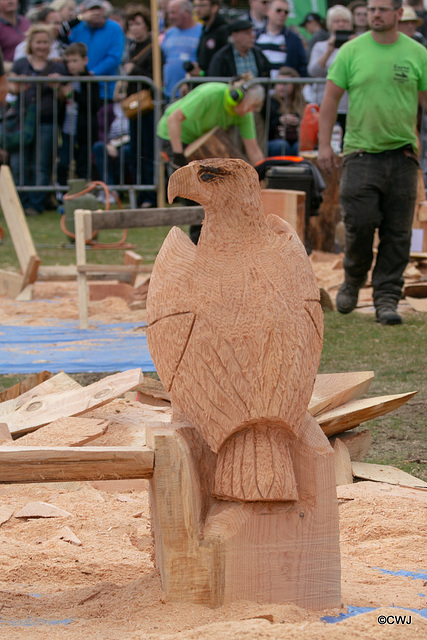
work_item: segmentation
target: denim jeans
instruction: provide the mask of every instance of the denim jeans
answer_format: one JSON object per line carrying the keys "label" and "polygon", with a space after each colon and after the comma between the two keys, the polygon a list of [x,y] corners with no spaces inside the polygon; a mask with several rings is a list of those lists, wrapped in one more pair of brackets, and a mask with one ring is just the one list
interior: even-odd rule
{"label": "denim jeans", "polygon": [[[41,123],[36,132],[35,139],[28,145],[24,145],[22,157],[19,151],[10,154],[10,165],[12,174],[17,185],[21,184],[31,186],[43,186],[52,184],[53,150],[53,133],[54,129],[53,124],[47,123]],[[44,202],[48,192],[41,191],[33,192],[21,192],[20,197],[23,208],[31,207],[41,213],[45,210]]]}
{"label": "denim jeans", "polygon": [[396,304],[400,300],[403,283],[403,272],[409,260],[413,215],[416,199],[418,162],[411,149],[405,148],[374,154],[359,152],[353,153],[345,157],[343,163],[343,172],[340,187],[340,202],[342,206],[345,226],[345,254],[343,263],[346,282],[359,287],[363,285],[373,261],[373,244],[375,229],[379,231],[379,243],[375,265],[372,276],[374,303],[376,307],[384,302]]}
{"label": "denim jeans", "polygon": [[286,140],[278,139],[268,141],[268,156],[282,156],[284,155],[297,156],[299,151],[298,146],[298,141],[291,143]]}

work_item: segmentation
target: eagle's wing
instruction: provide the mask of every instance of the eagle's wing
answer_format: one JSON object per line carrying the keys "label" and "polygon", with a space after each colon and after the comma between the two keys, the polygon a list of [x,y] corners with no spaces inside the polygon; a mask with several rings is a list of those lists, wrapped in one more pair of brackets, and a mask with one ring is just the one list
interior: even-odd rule
{"label": "eagle's wing", "polygon": [[169,233],[160,250],[155,263],[150,281],[147,303],[147,342],[158,374],[167,389],[171,388],[176,370],[181,360],[194,324],[195,315],[191,307],[192,297],[192,289],[194,277],[194,262],[196,254],[196,247],[184,232],[177,227],[173,227]]}

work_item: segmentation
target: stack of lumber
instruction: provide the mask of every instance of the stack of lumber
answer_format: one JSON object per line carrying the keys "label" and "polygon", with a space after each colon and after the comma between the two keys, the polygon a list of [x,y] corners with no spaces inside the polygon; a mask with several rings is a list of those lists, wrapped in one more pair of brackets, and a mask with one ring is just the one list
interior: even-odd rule
{"label": "stack of lumber", "polygon": [[[170,396],[160,382],[148,377],[144,378],[140,368],[109,376],[84,388],[64,372],[53,376],[45,371],[32,376],[0,394],[0,482],[31,482],[151,478],[154,467],[154,452],[145,445],[145,425],[156,422],[171,422]],[[364,398],[374,377],[373,371],[334,374],[318,374],[308,410],[316,419],[333,446],[335,453],[337,485],[353,483],[353,477],[409,486],[427,486],[421,481],[395,468],[364,463],[371,443],[371,435],[368,429],[357,430],[362,423],[395,410],[413,397],[416,392],[376,397]]]}

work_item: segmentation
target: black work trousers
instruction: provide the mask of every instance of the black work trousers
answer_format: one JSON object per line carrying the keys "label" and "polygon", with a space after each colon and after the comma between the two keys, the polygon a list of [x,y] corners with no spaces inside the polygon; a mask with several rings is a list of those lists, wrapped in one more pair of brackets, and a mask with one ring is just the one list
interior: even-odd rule
{"label": "black work trousers", "polygon": [[412,226],[417,190],[417,179],[418,161],[410,145],[398,149],[375,154],[356,152],[344,157],[343,172],[340,187],[340,198],[345,226],[345,254],[343,263],[346,282],[359,287],[363,285],[373,261],[373,245],[375,230],[379,230],[379,243],[377,256],[372,276],[374,303],[377,307],[384,303],[398,304],[403,284],[403,273],[409,259]]}

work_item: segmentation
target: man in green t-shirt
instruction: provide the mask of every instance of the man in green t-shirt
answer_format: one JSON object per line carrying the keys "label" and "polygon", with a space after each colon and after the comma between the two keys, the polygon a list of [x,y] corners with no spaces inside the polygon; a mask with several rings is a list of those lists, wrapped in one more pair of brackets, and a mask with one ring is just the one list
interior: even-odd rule
{"label": "man in green t-shirt", "polygon": [[202,84],[185,96],[168,107],[159,122],[157,129],[157,134],[161,139],[162,148],[166,151],[171,151],[173,155],[173,162],[177,167],[188,162],[182,154],[186,146],[217,126],[225,130],[234,125],[238,128],[241,135],[246,153],[251,163],[255,164],[265,158],[257,142],[253,115],[253,111],[257,108],[261,108],[264,98],[264,91],[260,85],[252,85],[246,91],[244,85],[230,87],[223,83],[210,82]]}
{"label": "man in green t-shirt", "polygon": [[[253,110],[261,109],[264,99],[264,89],[259,85],[252,85],[248,87],[241,81],[229,86],[223,83],[209,82],[200,85],[184,97],[169,106],[158,123],[157,134],[160,139],[161,150],[168,156],[173,170],[189,162],[183,153],[186,146],[217,126],[225,130],[236,125],[242,138],[243,144],[250,163],[254,165],[265,158],[257,142]],[[201,225],[191,225],[190,230],[190,238],[197,244]]]}
{"label": "man in green t-shirt", "polygon": [[351,40],[341,48],[330,70],[320,111],[319,130],[319,165],[328,173],[339,162],[330,145],[332,129],[335,123],[338,103],[344,92],[348,91],[349,103],[343,151],[343,170],[340,188],[340,200],[346,232],[344,262],[345,280],[337,293],[336,307],[342,313],[350,313],[357,305],[359,289],[364,284],[373,260],[374,231],[378,229],[380,241],[372,277],[373,295],[377,321],[385,325],[401,324],[402,319],[397,310],[403,284],[403,272],[409,260],[413,216],[416,198],[418,168],[416,122],[419,92],[427,98],[427,50],[419,44],[398,31],[398,22],[403,12],[401,0],[368,0],[368,15],[371,31]]}

